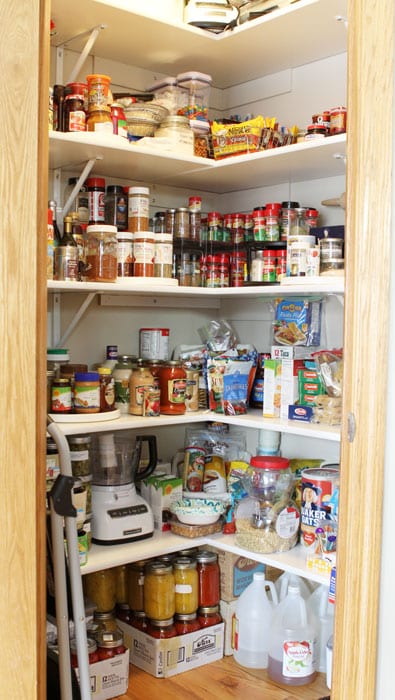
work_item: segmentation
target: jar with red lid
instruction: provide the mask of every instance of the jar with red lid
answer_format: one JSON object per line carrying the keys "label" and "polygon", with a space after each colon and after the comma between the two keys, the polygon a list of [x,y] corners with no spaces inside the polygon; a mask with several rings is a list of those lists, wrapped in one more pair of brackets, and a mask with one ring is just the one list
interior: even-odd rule
{"label": "jar with red lid", "polygon": [[275,283],[277,278],[276,266],[277,252],[278,251],[269,249],[270,250],[264,250],[263,255],[263,261],[262,280],[267,283]]}
{"label": "jar with red lid", "polygon": [[329,131],[330,135],[341,134],[346,132],[347,120],[347,109],[342,106],[330,109],[330,124]]}
{"label": "jar with red lid", "polygon": [[198,609],[197,619],[201,628],[206,628],[218,624],[222,622],[222,618],[219,611],[219,604],[214,606],[203,606]]}
{"label": "jar with red lid", "polygon": [[223,237],[223,231],[222,233],[223,225],[223,220],[222,215],[218,212],[208,212],[207,219],[207,224],[208,228],[207,235],[207,241],[222,241]]}
{"label": "jar with red lid", "polygon": [[277,250],[277,258],[276,273],[276,277],[277,281],[281,281],[282,277],[286,275],[286,265],[287,251],[285,248]]}
{"label": "jar with red lid", "polygon": [[172,616],[171,618],[162,620],[152,619],[148,620],[146,632],[148,635],[157,639],[167,639],[172,638],[177,636],[177,633],[173,618]]}
{"label": "jar with red lid", "polygon": [[266,240],[274,242],[280,240],[280,218],[281,204],[278,209],[270,206],[271,205],[266,205],[266,209],[265,232]]}
{"label": "jar with red lid", "polygon": [[88,84],[81,82],[72,82],[66,84],[65,90],[65,94],[78,94],[83,96],[84,104],[84,109],[86,113],[88,110]]}
{"label": "jar with red lid", "polygon": [[99,633],[97,639],[97,649],[100,662],[101,661],[112,658],[120,654],[123,654],[126,650],[124,643],[122,630],[118,629],[111,632],[107,631]]}
{"label": "jar with red lid", "polygon": [[201,626],[197,618],[197,614],[195,611],[194,613],[184,614],[176,614],[174,620],[177,635],[182,635],[199,630]]}
{"label": "jar with red lid", "polygon": [[308,126],[305,135],[305,141],[320,139],[327,137],[327,132],[326,127],[322,124],[312,124]]}
{"label": "jar with red lid", "polygon": [[230,258],[229,254],[223,253],[213,255],[208,255],[207,258],[206,287],[219,288],[229,287],[230,262]]}
{"label": "jar with red lid", "polygon": [[246,251],[234,250],[231,255],[230,272],[230,283],[232,287],[236,287],[243,286],[248,279],[247,260],[247,256]]}
{"label": "jar with red lid", "polygon": [[266,209],[254,209],[253,214],[254,227],[253,230],[253,241],[266,241],[266,230],[265,226],[266,220]]}
{"label": "jar with red lid", "polygon": [[[93,639],[88,637],[87,640],[88,660],[89,664],[95,663],[101,660],[99,654],[96,641]],[[75,639],[70,640],[70,656],[71,664],[72,668],[78,668],[78,662],[77,643]]]}
{"label": "jar with red lid", "polygon": [[244,242],[244,226],[245,218],[243,214],[239,213],[233,213],[231,216],[231,238],[233,243],[239,243]]}
{"label": "jar with red lid", "polygon": [[219,604],[220,596],[220,571],[218,561],[218,557],[216,553],[208,550],[201,550],[196,555],[198,578],[199,593],[198,597],[199,601],[199,607],[215,606]]}
{"label": "jar with red lid", "polygon": [[318,223],[318,218],[319,214],[318,210],[317,210],[313,208],[307,208],[305,213],[306,221],[309,230],[314,227],[317,227]]}
{"label": "jar with red lid", "polygon": [[160,368],[159,378],[160,380],[160,414],[184,414],[186,410],[185,402],[186,386],[186,373],[180,361],[169,361]]}
{"label": "jar with red lid", "polygon": [[244,241],[247,242],[252,241],[254,238],[254,219],[252,214],[251,213],[247,213],[246,215],[245,213],[244,224]]}

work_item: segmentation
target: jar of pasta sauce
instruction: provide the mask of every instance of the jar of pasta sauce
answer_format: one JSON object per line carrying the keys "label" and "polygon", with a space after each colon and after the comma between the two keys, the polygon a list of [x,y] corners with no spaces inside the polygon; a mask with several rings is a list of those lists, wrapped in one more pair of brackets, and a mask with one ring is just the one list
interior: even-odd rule
{"label": "jar of pasta sauce", "polygon": [[176,614],[174,620],[177,635],[182,635],[194,632],[200,629],[200,624],[197,618],[197,614],[195,611],[194,613],[184,614]]}
{"label": "jar of pasta sauce", "polygon": [[115,381],[110,367],[99,367],[98,369],[100,388],[100,410],[104,412],[115,410]]}
{"label": "jar of pasta sauce", "polygon": [[209,607],[218,605],[220,598],[220,573],[217,553],[206,550],[202,550],[196,555],[197,565],[199,593],[198,595],[199,601],[199,607]]}
{"label": "jar of pasta sauce", "polygon": [[218,624],[222,622],[222,618],[219,611],[219,604],[214,606],[204,606],[199,608],[197,616],[200,628],[204,628]]}
{"label": "jar of pasta sauce", "polygon": [[160,383],[160,414],[184,414],[186,410],[185,400],[186,392],[186,373],[180,361],[168,361],[160,369],[159,377]]}
{"label": "jar of pasta sauce", "polygon": [[198,605],[198,582],[197,565],[196,561],[188,557],[179,557],[174,560],[173,565],[175,584],[175,610],[176,614],[188,614],[196,612]]}
{"label": "jar of pasta sauce", "polygon": [[123,653],[127,650],[124,645],[123,635],[122,630],[118,629],[111,632],[105,632],[99,633],[97,640],[97,649],[100,662],[101,661],[112,658]]}
{"label": "jar of pasta sauce", "polygon": [[148,621],[147,617],[144,611],[133,611],[131,619],[129,624],[133,627],[141,631],[145,632],[147,631]]}
{"label": "jar of pasta sauce", "polygon": [[117,276],[117,230],[115,226],[100,224],[96,225],[88,225],[87,230],[86,257],[87,270],[86,275],[88,280],[98,282],[116,282]]}
{"label": "jar of pasta sauce", "polygon": [[152,619],[149,620],[147,626],[146,633],[152,637],[159,639],[167,639],[172,638],[177,636],[177,633],[173,618],[172,616],[171,618],[162,620]]}
{"label": "jar of pasta sauce", "polygon": [[144,589],[144,611],[149,619],[160,620],[167,620],[174,617],[175,611],[175,583],[172,565],[159,561],[154,561],[147,564],[145,572]]}
{"label": "jar of pasta sauce", "polygon": [[[89,665],[100,661],[99,653],[98,653],[96,640],[88,637],[87,641],[88,659]],[[71,664],[72,668],[77,668],[78,664],[77,643],[75,639],[70,641],[70,656]]]}

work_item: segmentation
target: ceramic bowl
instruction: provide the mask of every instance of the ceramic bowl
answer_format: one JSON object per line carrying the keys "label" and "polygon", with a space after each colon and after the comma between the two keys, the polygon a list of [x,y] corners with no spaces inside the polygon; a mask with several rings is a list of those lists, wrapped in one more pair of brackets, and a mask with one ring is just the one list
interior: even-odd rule
{"label": "ceramic bowl", "polygon": [[170,508],[172,513],[177,516],[178,520],[183,523],[191,525],[207,525],[215,523],[225,511],[226,507],[225,503],[219,499],[209,498],[200,498],[196,499],[186,497],[173,503]]}

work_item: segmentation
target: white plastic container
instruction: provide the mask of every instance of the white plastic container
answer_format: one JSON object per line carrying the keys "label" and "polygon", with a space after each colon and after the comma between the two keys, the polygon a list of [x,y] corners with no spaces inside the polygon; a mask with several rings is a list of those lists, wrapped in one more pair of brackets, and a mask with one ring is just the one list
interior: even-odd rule
{"label": "white plastic container", "polygon": [[270,632],[270,641],[268,659],[268,675],[274,681],[288,685],[304,685],[313,681],[316,676],[316,655],[317,637],[316,624],[308,613],[307,605],[301,594],[299,586],[289,586],[287,596],[279,604],[274,612]]}
{"label": "white plastic container", "polygon": [[259,429],[259,433],[257,449],[257,455],[263,455],[278,456],[280,452],[281,432],[273,430],[263,429]]}
{"label": "white plastic container", "polygon": [[301,577],[294,574],[287,572],[285,572],[276,580],[275,585],[279,601],[279,602],[283,600],[288,595],[289,586],[299,586],[300,591],[303,598],[307,601],[311,598],[312,593],[312,589],[307,581]]}
{"label": "white plastic container", "polygon": [[[268,651],[270,639],[273,610],[273,604],[277,605],[278,601],[277,594],[273,582],[266,581],[264,572],[254,572],[252,583],[244,590],[237,601],[235,617],[234,659],[242,666],[257,669],[266,669],[268,664]],[[267,597],[266,587],[270,588],[272,600]]]}
{"label": "white plastic container", "polygon": [[327,640],[326,651],[326,683],[328,688],[331,689],[332,670],[333,650],[333,635]]}
{"label": "white plastic container", "polygon": [[167,109],[168,109],[170,115],[176,115],[178,107],[178,97],[177,78],[169,76],[155,83],[146,91],[154,94],[154,102],[161,105]]}
{"label": "white plastic container", "polygon": [[318,633],[317,664],[317,671],[325,673],[327,667],[326,654],[326,650],[328,639],[333,635],[334,619],[334,604],[329,601],[329,586],[322,584],[312,593],[308,600],[308,607],[318,619],[319,626]]}

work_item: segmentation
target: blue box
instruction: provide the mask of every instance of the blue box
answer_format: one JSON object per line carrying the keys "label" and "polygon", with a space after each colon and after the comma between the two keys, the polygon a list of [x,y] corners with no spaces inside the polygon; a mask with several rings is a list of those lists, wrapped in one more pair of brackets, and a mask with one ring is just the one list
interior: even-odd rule
{"label": "blue box", "polygon": [[311,406],[292,404],[294,405],[289,405],[288,410],[288,420],[296,420],[306,422],[311,422],[313,415],[313,409]]}

